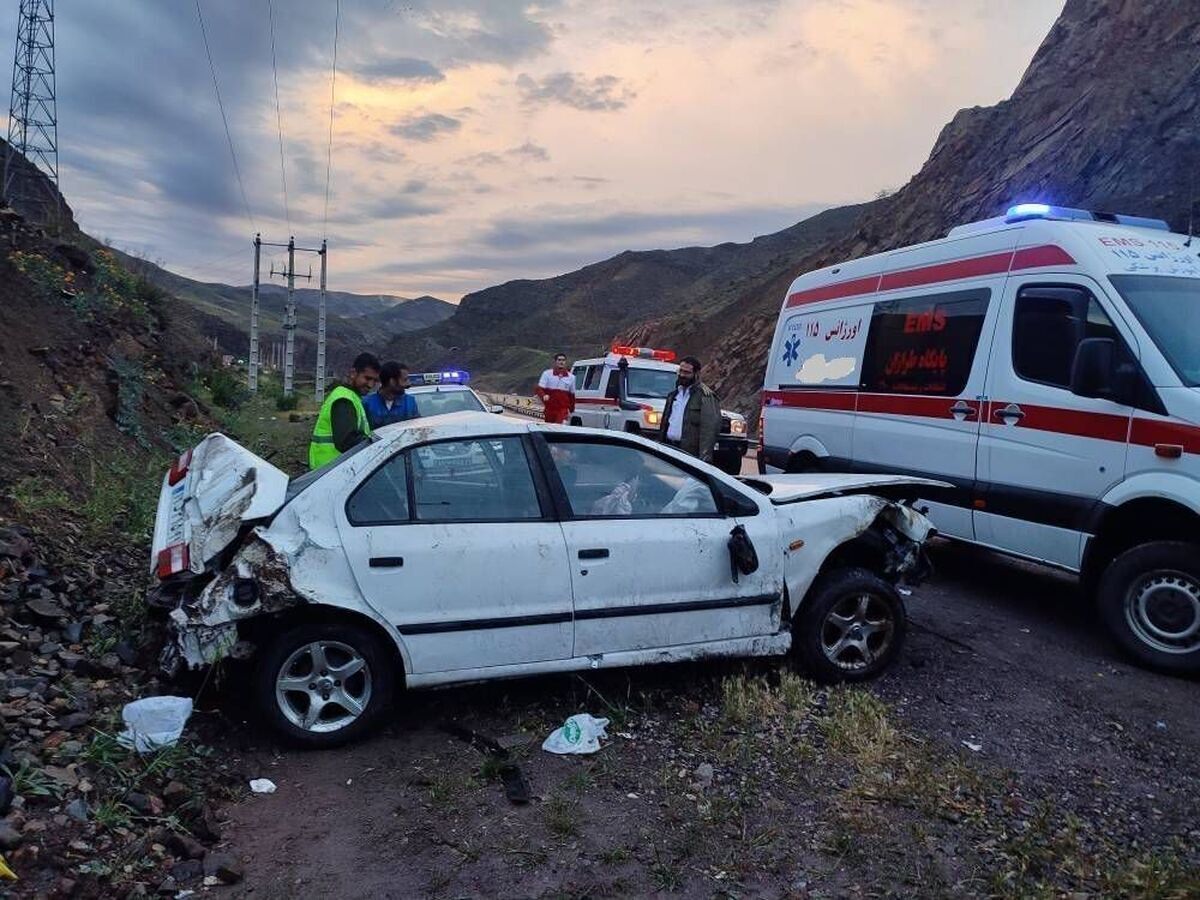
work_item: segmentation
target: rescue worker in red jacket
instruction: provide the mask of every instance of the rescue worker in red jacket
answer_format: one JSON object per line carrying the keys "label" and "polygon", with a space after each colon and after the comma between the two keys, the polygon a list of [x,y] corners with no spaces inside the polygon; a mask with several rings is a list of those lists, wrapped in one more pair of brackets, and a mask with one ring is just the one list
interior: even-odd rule
{"label": "rescue worker in red jacket", "polygon": [[567,365],[567,356],[559,352],[554,358],[554,367],[543,372],[539,380],[535,393],[544,405],[544,418],[547,423],[560,424],[566,422],[569,416],[575,409],[575,383],[573,375]]}

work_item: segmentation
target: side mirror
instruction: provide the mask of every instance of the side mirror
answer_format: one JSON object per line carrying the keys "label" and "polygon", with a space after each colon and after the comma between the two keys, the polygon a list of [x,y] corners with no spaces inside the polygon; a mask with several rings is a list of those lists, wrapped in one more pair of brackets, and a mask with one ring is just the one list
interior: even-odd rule
{"label": "side mirror", "polygon": [[1086,338],[1078,344],[1072,366],[1070,390],[1075,394],[1084,397],[1112,397],[1115,392],[1114,378],[1115,362],[1115,340],[1108,338]]}
{"label": "side mirror", "polygon": [[489,411],[494,414],[502,414],[504,411],[504,407],[500,405],[492,405],[489,407]]}

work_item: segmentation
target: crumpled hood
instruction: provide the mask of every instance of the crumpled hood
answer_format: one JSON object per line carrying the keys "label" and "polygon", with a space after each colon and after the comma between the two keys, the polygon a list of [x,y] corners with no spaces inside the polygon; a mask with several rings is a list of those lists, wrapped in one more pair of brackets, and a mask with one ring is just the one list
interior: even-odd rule
{"label": "crumpled hood", "polygon": [[[935,490],[953,487],[945,482],[899,475],[861,475],[830,473],[813,473],[809,474],[792,474],[747,476],[739,479],[752,486],[767,487],[767,494],[773,503],[782,504],[825,497],[859,494],[872,494],[891,499],[902,499],[927,493],[931,489]],[[918,487],[923,490],[915,491],[913,487]]]}

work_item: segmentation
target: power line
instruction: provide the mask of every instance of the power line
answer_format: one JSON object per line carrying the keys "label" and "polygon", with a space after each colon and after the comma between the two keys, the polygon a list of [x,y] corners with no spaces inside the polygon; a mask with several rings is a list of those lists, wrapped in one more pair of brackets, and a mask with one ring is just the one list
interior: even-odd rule
{"label": "power line", "polygon": [[337,63],[337,50],[340,20],[340,0],[336,0],[335,7],[335,25],[332,60],[331,87],[331,92],[327,154],[327,165],[323,222],[323,239],[327,239],[327,230],[331,174],[332,144],[334,120],[334,110]]}
{"label": "power line", "polygon": [[229,125],[221,95],[216,71],[207,35],[199,0],[195,0],[195,4],[202,36],[203,42],[211,73],[216,97],[222,118],[233,165],[245,211],[252,229],[255,229],[254,220],[248,202],[243,180],[238,163]]}
{"label": "power line", "polygon": [[278,134],[279,139],[281,178],[285,210],[285,217],[287,221],[289,233],[291,232],[290,213],[287,188],[285,164],[284,142],[279,95],[278,76],[277,71],[273,8],[272,0],[268,0],[268,7],[270,27],[271,51],[271,57],[273,72]]}

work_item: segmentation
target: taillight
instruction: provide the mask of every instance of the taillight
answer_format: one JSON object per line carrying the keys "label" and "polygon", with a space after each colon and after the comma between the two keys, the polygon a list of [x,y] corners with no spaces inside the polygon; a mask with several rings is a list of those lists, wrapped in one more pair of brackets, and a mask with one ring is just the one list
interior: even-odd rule
{"label": "taillight", "polygon": [[188,545],[184,543],[178,543],[169,546],[160,551],[157,557],[156,575],[161,579],[165,579],[171,576],[188,570],[190,566],[190,555]]}
{"label": "taillight", "polygon": [[192,450],[190,449],[181,454],[172,466],[169,472],[168,480],[168,484],[173,486],[183,479],[186,475],[192,459]]}

